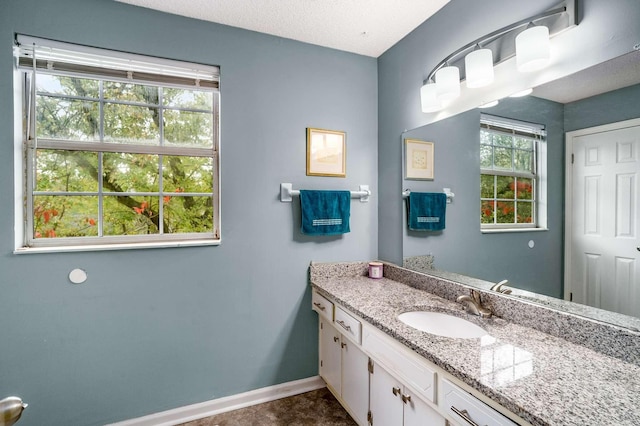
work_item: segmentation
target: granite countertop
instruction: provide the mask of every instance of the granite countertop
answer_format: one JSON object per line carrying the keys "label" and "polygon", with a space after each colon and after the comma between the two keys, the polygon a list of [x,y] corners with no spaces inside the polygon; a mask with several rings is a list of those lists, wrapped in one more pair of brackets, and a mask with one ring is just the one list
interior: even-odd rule
{"label": "granite countertop", "polygon": [[[321,293],[332,298],[340,305],[407,346],[427,359],[533,425],[617,425],[640,425],[640,367],[557,337],[495,317],[483,319],[464,313],[461,305],[433,294],[387,278],[371,279],[365,276],[312,276],[312,286]],[[445,311],[458,315],[479,325],[489,333],[487,337],[469,339],[457,339],[438,336],[420,331],[406,325],[396,318],[400,313],[414,310],[428,310]]]}

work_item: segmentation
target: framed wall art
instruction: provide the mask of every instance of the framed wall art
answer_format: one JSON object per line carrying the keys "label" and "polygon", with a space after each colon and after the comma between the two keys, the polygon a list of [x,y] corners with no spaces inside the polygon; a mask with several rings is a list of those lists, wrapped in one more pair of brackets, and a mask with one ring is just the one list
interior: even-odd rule
{"label": "framed wall art", "polygon": [[346,133],[341,131],[337,131],[312,128],[307,128],[307,152],[306,175],[311,176],[321,176],[346,177]]}
{"label": "framed wall art", "polygon": [[405,139],[405,179],[416,180],[434,180],[434,143],[413,139]]}

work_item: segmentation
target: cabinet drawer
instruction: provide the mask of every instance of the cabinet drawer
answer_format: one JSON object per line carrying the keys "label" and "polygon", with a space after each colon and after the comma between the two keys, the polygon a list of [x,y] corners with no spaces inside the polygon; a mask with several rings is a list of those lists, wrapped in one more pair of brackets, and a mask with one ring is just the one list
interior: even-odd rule
{"label": "cabinet drawer", "polygon": [[370,327],[366,327],[363,336],[363,348],[375,359],[385,366],[390,372],[406,384],[419,391],[423,399],[436,403],[436,372],[428,367],[419,355],[413,353],[407,348],[378,331]]}
{"label": "cabinet drawer", "polygon": [[323,317],[332,322],[334,318],[334,304],[314,290],[312,293],[312,309],[319,313]]}
{"label": "cabinet drawer", "polygon": [[339,307],[335,307],[335,318],[336,328],[341,331],[342,334],[347,336],[358,344],[362,343],[361,342],[361,323],[356,319]]}
{"label": "cabinet drawer", "polygon": [[471,424],[469,419],[479,425],[496,426],[518,426],[513,422],[464,390],[458,387],[446,379],[442,379],[442,386],[441,407],[448,412],[449,416],[462,424]]}

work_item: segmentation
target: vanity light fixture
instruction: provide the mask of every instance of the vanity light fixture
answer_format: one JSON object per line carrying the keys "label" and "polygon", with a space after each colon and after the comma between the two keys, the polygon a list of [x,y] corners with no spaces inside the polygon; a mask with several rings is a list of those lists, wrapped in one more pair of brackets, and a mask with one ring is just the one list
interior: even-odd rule
{"label": "vanity light fixture", "polygon": [[488,102],[478,106],[478,108],[482,109],[486,108],[490,108],[495,106],[499,104],[499,100],[495,100]]}
{"label": "vanity light fixture", "polygon": [[444,104],[448,103],[456,98],[460,95],[460,75],[459,68],[445,64],[446,65],[435,72],[435,81],[437,98]]}
{"label": "vanity light fixture", "polygon": [[533,91],[532,87],[509,95],[509,97],[514,98],[523,97],[528,95],[532,93]]}
{"label": "vanity light fixture", "polygon": [[536,26],[530,22],[527,29],[518,34],[515,39],[517,69],[521,72],[529,72],[536,71],[543,68],[548,64],[550,57],[550,48],[549,29],[545,26]]}
{"label": "vanity light fixture", "polygon": [[554,35],[571,27],[577,25],[577,0],[563,0],[555,7],[485,35],[455,51],[438,63],[427,76],[421,88],[421,104],[423,112],[437,112],[460,95],[461,73],[468,88],[473,89],[490,85],[494,79],[494,65],[515,57],[518,71],[527,72],[537,70],[547,64],[550,58],[550,34]]}
{"label": "vanity light fixture", "polygon": [[437,98],[437,91],[436,84],[432,82],[428,82],[427,84],[423,85],[420,92],[421,98],[421,103],[422,111],[426,113],[436,112],[442,109],[443,106],[441,101]]}
{"label": "vanity light fixture", "polygon": [[466,84],[468,88],[477,88],[486,86],[492,83],[494,79],[493,60],[493,53],[491,49],[483,48],[482,49],[478,43],[475,50],[465,56]]}

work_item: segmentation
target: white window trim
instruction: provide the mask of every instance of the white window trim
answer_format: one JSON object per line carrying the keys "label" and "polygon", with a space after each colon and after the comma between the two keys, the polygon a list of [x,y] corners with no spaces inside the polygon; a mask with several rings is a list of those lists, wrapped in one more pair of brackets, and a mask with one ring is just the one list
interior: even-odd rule
{"label": "white window trim", "polygon": [[[536,195],[537,197],[535,209],[536,219],[536,226],[532,226],[528,224],[480,224],[480,231],[484,234],[494,234],[520,232],[525,232],[548,231],[548,218],[547,214],[548,206],[548,177],[547,158],[548,150],[545,133],[545,137],[543,141],[536,141],[537,146],[536,159]],[[531,123],[527,123],[521,120],[517,120],[481,114],[481,122],[491,122],[497,125],[504,125],[519,128],[526,123],[526,129],[537,129],[544,133],[544,126],[539,124]],[[505,173],[505,175],[517,175],[517,173]],[[491,171],[495,174],[501,174],[500,171]],[[484,171],[481,168],[480,173]]]}
{"label": "white window trim", "polygon": [[[28,148],[24,141],[24,118],[25,96],[23,76],[25,72],[19,68],[16,60],[14,64],[13,76],[14,122],[14,254],[116,250],[204,246],[216,246],[221,244],[221,222],[220,143],[220,123],[219,119],[220,97],[220,90],[214,90],[214,96],[213,125],[214,139],[213,170],[214,176],[213,199],[214,233],[189,234],[189,238],[184,238],[184,234],[165,234],[157,236],[145,236],[145,241],[136,240],[134,236],[114,236],[102,237],[105,241],[97,244],[91,242],[74,244],[70,238],[65,245],[61,240],[42,241],[38,246],[27,246],[29,219],[27,200],[27,186],[28,174],[26,170]],[[106,52],[130,61],[143,58],[150,59],[150,63],[162,65],[168,69],[193,65],[185,62],[143,56],[57,42],[18,35],[17,40],[22,43],[51,45],[58,48],[67,49],[71,48],[92,55],[100,55]],[[211,71],[215,81],[219,81],[219,67],[202,65],[198,64],[197,69]],[[198,70],[185,73],[188,78],[199,78]],[[167,153],[178,153],[181,149],[167,147]],[[148,60],[146,64],[140,65],[142,71],[149,64]],[[165,87],[171,87],[171,84],[160,83]]]}

